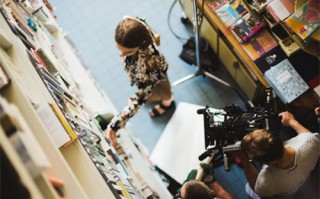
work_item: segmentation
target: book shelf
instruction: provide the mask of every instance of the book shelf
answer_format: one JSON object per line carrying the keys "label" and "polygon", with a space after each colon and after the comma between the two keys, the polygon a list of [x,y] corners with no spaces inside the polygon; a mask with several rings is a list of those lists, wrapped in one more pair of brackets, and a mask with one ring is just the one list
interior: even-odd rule
{"label": "book shelf", "polygon": [[[7,156],[13,167],[22,182],[26,187],[28,190],[31,197],[32,198],[44,198],[38,187],[35,182],[34,182],[32,177],[28,171],[23,165],[23,163],[20,158],[19,155],[10,143],[10,142],[4,131],[2,127],[0,129],[0,142],[3,154],[2,155],[3,158],[4,154]],[[5,161],[2,159],[1,157],[2,161]]]}
{"label": "book shelf", "polygon": [[[116,114],[117,111],[110,100],[87,70],[71,40],[55,21],[47,1],[6,1],[0,2],[0,65],[6,73],[10,80],[0,91],[4,103],[0,103],[6,110],[13,106],[19,111],[19,117],[11,116],[11,120],[23,123],[28,127],[31,136],[39,146],[39,150],[32,151],[36,154],[42,153],[49,163],[35,178],[20,160],[22,156],[21,151],[16,152],[5,131],[0,128],[1,146],[29,192],[32,198],[44,198],[55,199],[64,197],[81,199],[90,198],[140,198],[153,197],[156,193],[162,198],[171,198],[170,194],[148,162],[139,151],[129,128],[121,131],[119,141],[123,149],[119,155],[105,140],[102,131],[94,117],[97,112]],[[130,166],[123,164],[125,156],[127,164],[131,161],[136,163]],[[110,157],[109,151],[113,151],[113,155],[117,160]]]}
{"label": "book shelf", "polygon": [[[267,7],[271,1],[266,1],[262,4],[257,6],[254,0],[250,4],[245,0],[241,0],[240,3],[250,13],[258,19],[264,21],[265,27],[254,34],[251,38],[246,41],[239,39],[239,34],[234,32],[231,25],[224,22],[235,24],[230,21],[232,17],[237,18],[244,16],[233,10],[228,19],[225,15],[219,16],[219,11],[223,10],[223,5],[228,4],[232,6],[236,0],[207,0],[203,1],[197,0],[197,5],[199,10],[203,7],[203,11],[204,17],[201,29],[201,33],[210,43],[212,48],[218,56],[225,67],[250,100],[253,98],[255,90],[258,84],[268,87],[272,87],[266,79],[264,74],[267,70],[276,65],[285,58],[289,58],[293,63],[294,67],[302,67],[302,63],[295,65],[294,61],[297,54],[304,54],[305,51],[308,58],[312,57],[313,61],[310,67],[314,71],[319,72],[319,42],[313,39],[313,34],[310,38],[303,40],[293,33],[284,22],[280,20],[276,22],[268,12]],[[311,88],[307,92],[296,99],[290,104],[295,104],[305,106],[312,108],[310,103],[309,106],[304,102],[309,101],[315,104],[319,104],[319,98]],[[188,18],[192,21],[193,17],[193,9],[192,0],[184,0],[182,6]],[[278,0],[282,2],[292,2],[289,0]],[[285,16],[281,14],[280,18],[285,20]],[[243,31],[249,31],[245,26]],[[309,77],[304,80],[308,83]],[[286,16],[290,16],[292,10]],[[276,11],[279,8],[273,7]],[[261,32],[267,32],[268,34],[264,34]],[[263,39],[261,43],[258,39]],[[316,30],[314,34],[318,34]]]}
{"label": "book shelf", "polygon": [[[12,47],[4,51],[1,47],[0,52],[0,59],[2,64],[10,79],[10,84],[1,90],[1,95],[9,102],[18,107],[21,113],[23,120],[25,120],[46,155],[53,166],[46,170],[45,174],[56,176],[61,179],[65,184],[64,188],[66,193],[70,193],[70,197],[79,198],[88,198],[64,159],[63,158],[52,139],[49,135],[48,131],[41,121],[31,103],[38,104],[45,99],[39,91],[44,90],[44,88],[39,88],[40,84],[33,77],[28,71],[28,67],[32,69],[33,65],[25,59],[27,58],[24,45],[22,43],[12,32],[9,36],[12,41]],[[40,183],[41,189],[39,188],[43,195],[43,198],[58,198],[58,196],[52,197],[52,193],[53,187],[45,189],[42,182],[49,180],[37,179],[36,181]],[[5,28],[9,31],[9,28],[2,16],[0,17],[1,23],[1,27]]]}

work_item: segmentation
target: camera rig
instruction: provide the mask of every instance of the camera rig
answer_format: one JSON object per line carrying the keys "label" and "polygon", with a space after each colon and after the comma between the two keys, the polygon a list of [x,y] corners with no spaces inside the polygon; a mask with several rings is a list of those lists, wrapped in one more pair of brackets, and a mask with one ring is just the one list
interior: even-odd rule
{"label": "camera rig", "polygon": [[[225,161],[227,157],[227,153],[232,151],[236,151],[240,150],[240,146],[241,140],[245,135],[252,131],[256,129],[267,129],[272,130],[272,127],[270,125],[276,117],[273,107],[272,98],[273,100],[271,88],[266,88],[266,101],[265,106],[250,107],[245,111],[238,106],[233,105],[224,107],[221,111],[213,111],[207,106],[203,109],[196,110],[198,114],[203,114],[204,124],[205,145],[206,151],[199,156],[199,160],[202,160],[211,154],[214,150],[218,150],[218,153],[222,154]],[[227,166],[225,165],[227,170],[228,170]]]}

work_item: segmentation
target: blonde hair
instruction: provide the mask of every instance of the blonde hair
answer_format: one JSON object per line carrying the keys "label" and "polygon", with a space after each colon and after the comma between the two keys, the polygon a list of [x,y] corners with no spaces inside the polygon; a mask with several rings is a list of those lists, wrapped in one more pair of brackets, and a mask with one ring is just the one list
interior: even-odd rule
{"label": "blonde hair", "polygon": [[211,190],[207,185],[200,181],[194,180],[189,180],[191,181],[187,181],[183,186],[185,186],[185,193],[184,197],[181,198],[183,199],[211,199],[214,197],[214,193]]}
{"label": "blonde hair", "polygon": [[279,136],[276,134],[271,132],[266,129],[257,129],[259,130],[255,130],[248,134],[244,136],[241,142],[241,146],[242,150],[246,152],[252,156],[255,160],[265,163],[273,161],[281,158],[283,155],[284,148],[283,143]]}

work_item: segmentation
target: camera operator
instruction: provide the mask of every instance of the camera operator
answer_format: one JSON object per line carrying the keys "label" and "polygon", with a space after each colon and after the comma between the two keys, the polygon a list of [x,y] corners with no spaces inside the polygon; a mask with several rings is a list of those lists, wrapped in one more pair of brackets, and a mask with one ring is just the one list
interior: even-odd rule
{"label": "camera operator", "polygon": [[177,198],[186,199],[213,199],[217,198],[224,199],[233,199],[233,198],[219,183],[214,180],[205,183],[201,181],[195,180],[188,180],[181,188],[180,197]]}
{"label": "camera operator", "polygon": [[[296,131],[297,135],[283,143],[277,134],[264,129],[255,130],[244,136],[241,142],[241,147],[242,151],[237,154],[241,160],[250,186],[246,185],[246,191],[251,198],[270,197],[277,196],[281,198],[285,198],[293,195],[307,180],[309,175],[316,165],[319,159],[320,149],[320,137],[318,133],[312,133],[298,122],[290,112],[283,112],[278,115],[282,117],[281,121],[282,125],[290,127]],[[255,167],[251,160],[253,160],[259,163],[263,163],[263,167],[260,171]]]}

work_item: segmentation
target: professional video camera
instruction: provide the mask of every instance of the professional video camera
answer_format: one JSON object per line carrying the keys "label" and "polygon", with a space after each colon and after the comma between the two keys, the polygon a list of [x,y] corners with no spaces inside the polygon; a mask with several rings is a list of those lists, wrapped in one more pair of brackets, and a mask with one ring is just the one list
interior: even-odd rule
{"label": "professional video camera", "polygon": [[269,87],[266,91],[266,101],[265,106],[250,107],[245,111],[238,106],[233,105],[225,107],[219,111],[213,111],[208,107],[206,107],[197,111],[198,114],[203,114],[204,116],[205,144],[206,150],[203,154],[199,156],[199,159],[202,160],[212,153],[213,149],[217,150],[225,156],[226,152],[236,151],[240,150],[240,142],[243,137],[248,133],[256,129],[263,129],[263,128],[272,130],[272,122],[276,117],[273,107],[272,98],[272,91]]}

